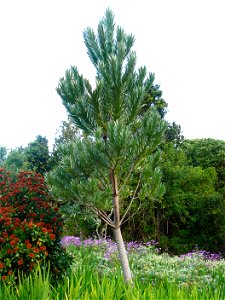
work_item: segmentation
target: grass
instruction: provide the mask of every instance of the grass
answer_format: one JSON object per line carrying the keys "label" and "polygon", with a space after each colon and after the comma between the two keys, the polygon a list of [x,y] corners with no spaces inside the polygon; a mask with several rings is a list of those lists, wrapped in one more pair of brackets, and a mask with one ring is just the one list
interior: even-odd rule
{"label": "grass", "polygon": [[112,249],[115,245],[111,242],[105,243],[91,243],[84,245],[72,245],[67,248],[72,254],[74,258],[71,274],[69,278],[65,278],[62,283],[52,284],[48,272],[37,269],[35,275],[21,278],[17,285],[7,285],[2,282],[0,286],[0,299],[15,300],[96,300],[129,300],[161,299],[172,300],[177,299],[181,300],[190,299],[221,300],[225,299],[225,286],[224,281],[225,265],[225,261],[221,259],[217,260],[205,259],[201,253],[197,253],[181,257],[174,257],[164,254],[158,254],[152,246],[139,246],[130,247],[129,256],[132,270],[134,277],[134,284],[129,286],[124,284],[116,252]]}

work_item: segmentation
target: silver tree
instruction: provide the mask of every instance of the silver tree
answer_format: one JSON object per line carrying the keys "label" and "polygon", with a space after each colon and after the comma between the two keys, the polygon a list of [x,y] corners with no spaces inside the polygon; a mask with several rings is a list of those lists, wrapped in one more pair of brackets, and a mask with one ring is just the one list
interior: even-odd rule
{"label": "silver tree", "polygon": [[[84,39],[88,55],[96,70],[96,85],[93,89],[90,83],[80,75],[76,67],[71,67],[60,80],[57,90],[71,118],[77,127],[83,131],[82,138],[77,138],[70,144],[63,148],[63,158],[60,164],[47,177],[54,193],[66,201],[77,202],[88,208],[96,214],[113,229],[125,282],[131,282],[132,278],[128,259],[121,232],[121,226],[125,221],[133,201],[143,201],[151,195],[152,181],[150,180],[154,175],[152,171],[152,158],[160,143],[165,129],[165,124],[155,109],[148,105],[146,101],[146,96],[149,90],[153,86],[154,74],[147,74],[146,67],[136,68],[136,54],[131,50],[134,43],[134,37],[125,33],[121,27],[115,27],[113,14],[111,10],[107,9],[104,17],[99,23],[96,34],[90,27],[84,31]],[[129,198],[129,204],[121,216],[120,205]]]}

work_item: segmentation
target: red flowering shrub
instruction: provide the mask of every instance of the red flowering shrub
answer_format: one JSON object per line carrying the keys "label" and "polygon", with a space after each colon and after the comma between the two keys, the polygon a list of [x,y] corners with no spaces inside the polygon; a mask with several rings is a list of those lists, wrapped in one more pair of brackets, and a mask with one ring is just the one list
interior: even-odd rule
{"label": "red flowering shrub", "polygon": [[70,257],[66,254],[64,249],[59,244],[62,232],[63,220],[56,207],[53,206],[51,197],[49,193],[44,179],[42,175],[31,172],[23,172],[19,173],[15,182],[13,182],[8,173],[3,169],[0,169],[0,275],[2,280],[6,280],[19,270],[27,273],[33,269],[37,263],[42,264],[49,262],[52,273],[55,278],[59,278],[67,269],[71,261]]}

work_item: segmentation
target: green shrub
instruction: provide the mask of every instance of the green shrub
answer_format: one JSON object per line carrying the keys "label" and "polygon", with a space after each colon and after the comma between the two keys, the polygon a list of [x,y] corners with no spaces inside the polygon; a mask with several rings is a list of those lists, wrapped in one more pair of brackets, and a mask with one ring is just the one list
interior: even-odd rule
{"label": "green shrub", "polygon": [[30,172],[20,172],[14,182],[10,178],[10,174],[3,169],[0,169],[0,274],[2,280],[9,280],[17,277],[17,270],[27,274],[34,269],[38,263],[43,267],[49,264],[53,278],[58,279],[67,271],[71,261],[70,257],[60,245],[60,239],[62,234],[63,224],[63,220],[56,206],[54,205],[42,175]]}

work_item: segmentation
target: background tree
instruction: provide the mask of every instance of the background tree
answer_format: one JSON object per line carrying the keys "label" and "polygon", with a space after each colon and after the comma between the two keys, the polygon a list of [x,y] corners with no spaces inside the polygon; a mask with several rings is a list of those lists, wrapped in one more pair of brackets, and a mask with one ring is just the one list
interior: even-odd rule
{"label": "background tree", "polygon": [[[224,236],[225,234],[225,223],[224,210],[225,206],[223,190],[218,187],[218,176],[217,169],[220,165],[215,163],[220,159],[222,164],[222,151],[215,150],[210,153],[203,155],[199,152],[201,163],[193,165],[190,158],[187,154],[188,148],[191,143],[196,141],[186,141],[180,137],[180,126],[173,126],[173,123],[166,131],[165,140],[163,144],[159,162],[161,173],[162,181],[165,191],[160,197],[151,198],[151,201],[145,202],[135,216],[134,213],[139,207],[138,203],[133,203],[129,215],[132,216],[123,228],[124,234],[133,240],[142,240],[147,241],[151,239],[157,240],[163,250],[175,254],[181,254],[192,250],[197,247],[206,250],[214,252],[224,252],[225,246]],[[168,130],[171,131],[168,136]],[[212,158],[214,162],[212,165]]]}
{"label": "background tree", "polygon": [[4,147],[0,145],[0,167],[5,160],[7,155],[7,151],[6,147]]}
{"label": "background tree", "polygon": [[75,137],[79,137],[81,133],[79,130],[72,121],[70,117],[69,116],[67,120],[62,122],[59,129],[57,130],[57,134],[54,142],[53,149],[52,153],[51,154],[49,162],[50,168],[52,168],[58,164],[62,158],[61,149],[63,146],[72,142],[77,138]]}
{"label": "background tree", "polygon": [[167,124],[167,128],[165,132],[165,142],[166,144],[171,143],[177,148],[182,145],[184,141],[184,137],[181,133],[181,126],[173,122],[172,124],[168,123]]}
{"label": "background tree", "polygon": [[[97,34],[89,27],[84,32],[84,39],[88,55],[96,69],[96,87],[93,89],[88,81],[81,76],[76,68],[72,67],[66,72],[65,77],[61,79],[57,90],[71,118],[75,124],[83,133],[84,137],[65,147],[61,164],[49,174],[48,179],[54,193],[62,199],[84,205],[94,212],[111,227],[114,233],[125,281],[131,281],[131,274],[126,251],[121,233],[121,227],[134,200],[143,201],[151,195],[151,181],[152,159],[151,155],[157,150],[159,144],[162,140],[165,125],[157,111],[150,107],[143,112],[143,108],[149,89],[153,86],[154,74],[147,75],[146,67],[141,67],[136,72],[136,54],[131,50],[134,43],[134,37],[125,33],[123,29],[114,25],[114,17],[111,11],[107,10],[103,19],[99,22]],[[120,206],[129,198],[129,204],[122,217],[121,215]],[[136,175],[137,171],[139,174],[138,181]]]}
{"label": "background tree", "polygon": [[22,147],[18,147],[20,148],[11,149],[13,150],[9,151],[3,163],[2,162],[2,167],[3,167],[10,172],[12,176],[14,176],[20,171],[25,170],[29,170],[29,168],[26,155],[25,153],[25,149]]}
{"label": "background tree", "polygon": [[167,112],[167,109],[168,105],[162,96],[162,92],[160,89],[160,85],[159,85],[155,84],[157,85],[152,85],[149,89],[143,105],[143,111],[145,111],[149,109],[149,105],[151,107],[155,107],[162,118],[164,118]]}
{"label": "background tree", "polygon": [[194,166],[200,166],[203,168],[214,167],[216,170],[218,178],[217,187],[223,194],[225,197],[225,141],[218,140],[207,138],[209,139],[204,139],[186,140],[184,146],[185,152],[190,164]]}
{"label": "background tree", "polygon": [[43,175],[44,174],[48,171],[50,170],[50,165],[49,158],[50,160],[48,145],[48,140],[44,137],[38,135],[34,141],[28,144],[28,145],[25,149],[25,154],[27,159],[28,165],[30,170],[34,171]]}
{"label": "background tree", "polygon": [[224,199],[222,194],[218,192],[216,187],[217,183],[217,173],[215,168],[211,166],[204,168],[199,165],[195,166],[191,165],[183,149],[174,147],[174,143],[169,143],[164,149],[162,156],[161,168],[163,175],[163,182],[166,188],[166,192],[163,196],[163,213],[164,217],[161,222],[160,228],[161,238],[161,245],[164,249],[168,249],[173,253],[183,253],[192,250],[196,246],[206,250],[215,251],[222,251],[224,247],[225,222],[224,213]]}
{"label": "background tree", "polygon": [[2,158],[0,162],[0,165],[10,171],[13,176],[19,172],[19,171],[23,171],[27,170],[34,171],[43,175],[45,172],[49,171],[51,167],[51,163],[50,158],[48,146],[48,140],[44,137],[38,135],[33,142],[29,143],[27,147],[19,147],[11,150],[7,153],[6,149],[4,147],[0,147]]}

